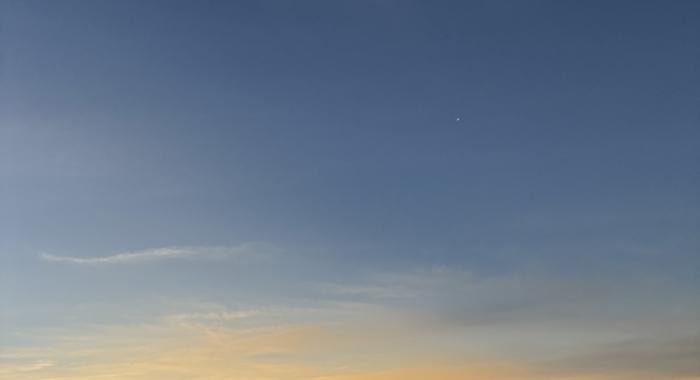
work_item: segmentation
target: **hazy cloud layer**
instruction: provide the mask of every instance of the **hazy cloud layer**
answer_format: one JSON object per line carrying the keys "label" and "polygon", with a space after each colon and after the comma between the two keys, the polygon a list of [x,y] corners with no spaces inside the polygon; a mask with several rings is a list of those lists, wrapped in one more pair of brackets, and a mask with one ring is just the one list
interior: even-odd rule
{"label": "hazy cloud layer", "polygon": [[562,370],[577,373],[610,374],[633,374],[639,377],[700,378],[700,335],[694,335],[680,338],[666,339],[638,339],[615,343],[596,348],[592,351],[556,362],[555,366]]}
{"label": "hazy cloud layer", "polygon": [[[545,363],[525,360],[515,357],[486,359],[480,355],[464,351],[454,345],[454,338],[468,340],[469,336],[445,335],[395,314],[396,318],[384,319],[372,309],[365,309],[363,320],[341,319],[332,321],[291,323],[267,322],[255,326],[219,325],[219,321],[266,318],[255,310],[224,310],[216,308],[211,311],[174,316],[188,323],[174,323],[170,320],[135,325],[104,327],[91,331],[83,330],[59,337],[54,346],[32,350],[29,354],[9,355],[0,367],[0,373],[10,379],[35,380],[53,378],[81,380],[95,378],[107,373],[121,379],[144,380],[203,378],[215,380],[231,379],[290,380],[348,380],[451,379],[548,380],[552,379],[603,380],[662,379],[684,380],[700,378],[697,362],[698,337],[667,340],[638,340],[587,348],[584,353]],[[534,347],[538,345],[535,339],[528,342]],[[550,358],[557,356],[557,352],[550,352]]]}

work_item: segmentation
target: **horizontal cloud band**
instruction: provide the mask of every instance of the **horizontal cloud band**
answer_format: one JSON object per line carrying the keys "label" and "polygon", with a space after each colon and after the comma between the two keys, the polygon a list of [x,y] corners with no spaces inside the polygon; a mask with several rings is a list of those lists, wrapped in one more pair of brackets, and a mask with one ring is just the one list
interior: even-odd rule
{"label": "horizontal cloud band", "polygon": [[162,247],[129,252],[123,252],[107,256],[93,257],[57,256],[58,255],[45,254],[39,255],[43,260],[51,262],[59,262],[75,264],[88,265],[127,264],[154,261],[193,258],[221,258],[244,255],[263,252],[265,245],[258,243],[249,243],[233,247]]}

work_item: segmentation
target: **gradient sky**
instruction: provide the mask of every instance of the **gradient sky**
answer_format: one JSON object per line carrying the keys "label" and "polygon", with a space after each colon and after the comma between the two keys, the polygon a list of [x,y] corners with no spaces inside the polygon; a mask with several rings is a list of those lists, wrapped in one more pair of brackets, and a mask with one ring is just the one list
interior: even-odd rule
{"label": "gradient sky", "polygon": [[411,0],[321,1],[4,1],[0,5],[0,379],[250,380],[577,379],[700,380],[700,1],[415,1]]}

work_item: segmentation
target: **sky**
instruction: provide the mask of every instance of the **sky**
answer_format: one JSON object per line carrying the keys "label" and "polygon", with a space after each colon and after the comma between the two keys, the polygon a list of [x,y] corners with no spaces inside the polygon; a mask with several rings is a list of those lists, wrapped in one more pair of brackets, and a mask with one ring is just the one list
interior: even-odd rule
{"label": "sky", "polygon": [[0,380],[423,380],[698,380],[700,373],[700,3],[693,1],[434,1],[400,0],[314,1],[0,0]]}

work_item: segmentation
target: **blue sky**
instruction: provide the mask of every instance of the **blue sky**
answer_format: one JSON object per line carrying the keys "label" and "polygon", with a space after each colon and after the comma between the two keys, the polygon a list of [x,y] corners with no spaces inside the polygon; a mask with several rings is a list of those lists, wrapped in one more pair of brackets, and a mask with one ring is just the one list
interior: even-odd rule
{"label": "blue sky", "polygon": [[[698,347],[699,210],[700,5],[691,1],[379,1],[326,1],[3,1],[1,10],[0,227],[0,346],[10,359],[3,372],[12,378],[86,379],[96,374],[64,366],[73,359],[42,353],[16,362],[15,349],[61,347],[57,336],[79,336],[140,323],[170,329],[166,335],[180,337],[183,320],[235,334],[239,326],[219,326],[246,318],[270,328],[343,321],[359,331],[357,312],[379,327],[396,317],[429,348],[461,363],[482,356],[527,367],[534,379],[550,376],[550,362],[578,376],[639,376],[634,365],[660,357],[672,363],[658,377],[695,379],[700,371],[674,350],[680,343]],[[312,360],[327,371],[286,374],[239,372],[240,379],[334,379],[377,378],[372,370],[409,379],[400,357],[372,368],[370,359],[337,353],[347,363],[336,373]],[[446,379],[455,374],[431,362],[420,370]],[[630,360],[622,369],[600,358],[613,352]],[[109,351],[90,364],[114,363],[115,353]],[[104,366],[100,373],[133,373],[123,367]],[[456,342],[434,332],[440,327],[453,331]],[[279,320],[262,318],[272,309],[288,316]],[[224,371],[201,376],[210,380],[235,375]],[[162,376],[172,380],[186,371],[179,367]],[[629,349],[640,342],[663,351]],[[467,341],[478,341],[482,351],[464,346]],[[269,355],[270,362],[294,360]]]}

